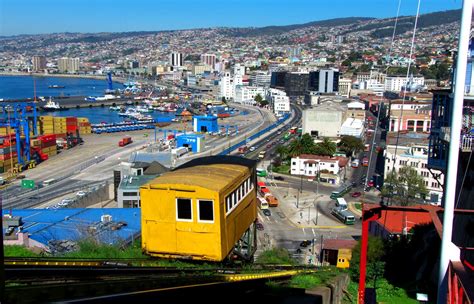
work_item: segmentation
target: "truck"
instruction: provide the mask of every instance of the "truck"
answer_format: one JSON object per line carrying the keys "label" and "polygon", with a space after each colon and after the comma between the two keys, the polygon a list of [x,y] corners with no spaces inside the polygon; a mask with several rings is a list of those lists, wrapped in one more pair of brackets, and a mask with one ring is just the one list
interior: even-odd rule
{"label": "truck", "polygon": [[278,205],[278,199],[270,193],[266,193],[265,195],[265,199],[268,203],[269,207],[277,207]]}
{"label": "truck", "polygon": [[245,145],[238,148],[238,153],[240,154],[244,154],[248,151],[248,147]]}
{"label": "truck", "polygon": [[172,149],[172,154],[176,156],[176,157],[180,157],[188,152],[188,148],[184,147],[179,147],[175,149]]}
{"label": "truck", "polygon": [[129,136],[125,136],[127,137],[124,137],[119,141],[118,146],[122,147],[132,143],[133,142],[131,137]]}

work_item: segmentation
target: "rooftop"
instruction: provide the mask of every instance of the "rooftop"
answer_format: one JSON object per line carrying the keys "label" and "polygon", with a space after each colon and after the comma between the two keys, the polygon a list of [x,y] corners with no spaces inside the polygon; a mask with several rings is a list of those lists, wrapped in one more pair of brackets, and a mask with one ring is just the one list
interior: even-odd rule
{"label": "rooftop", "polygon": [[383,226],[389,233],[394,234],[399,234],[403,233],[403,229],[407,228],[408,231],[416,225],[423,224],[427,224],[432,222],[430,213],[426,212],[400,211],[390,211],[390,216],[386,216],[389,214],[386,210],[382,210],[380,218],[376,220],[379,224]]}
{"label": "rooftop", "polygon": [[162,184],[175,185],[197,186],[219,192],[229,186],[235,178],[245,175],[248,171],[248,168],[244,166],[233,164],[214,164],[210,165],[204,165],[185,168],[166,173],[150,182],[149,185],[153,186]]}
{"label": "rooftop", "polygon": [[[52,240],[64,240],[77,241],[89,237],[93,237],[98,240],[105,243],[117,243],[125,241],[130,241],[140,236],[141,226],[141,212],[139,208],[83,208],[75,209],[64,208],[60,209],[15,209],[11,210],[12,216],[20,216],[22,219],[23,232],[28,233],[30,238],[45,245]],[[101,215],[112,215],[112,223],[124,222],[126,225],[114,230],[113,225],[101,225]],[[3,210],[2,215],[9,214],[10,210]]]}

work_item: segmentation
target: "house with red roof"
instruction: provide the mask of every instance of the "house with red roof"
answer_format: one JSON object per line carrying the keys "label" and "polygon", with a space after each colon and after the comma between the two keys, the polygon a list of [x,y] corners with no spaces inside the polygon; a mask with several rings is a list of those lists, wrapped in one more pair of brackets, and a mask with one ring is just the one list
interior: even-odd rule
{"label": "house with red roof", "polygon": [[369,223],[369,233],[374,236],[378,236],[384,238],[388,238],[394,236],[403,235],[407,235],[414,226],[424,224],[428,224],[432,223],[431,215],[427,212],[401,211],[390,211],[389,213],[385,210],[383,210],[380,218],[376,220]]}

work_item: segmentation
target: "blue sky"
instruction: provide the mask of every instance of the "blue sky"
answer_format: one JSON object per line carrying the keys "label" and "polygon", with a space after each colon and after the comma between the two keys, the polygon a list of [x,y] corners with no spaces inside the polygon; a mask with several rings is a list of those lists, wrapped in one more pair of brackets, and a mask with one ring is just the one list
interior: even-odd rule
{"label": "blue sky", "polygon": [[[179,29],[224,26],[236,26],[240,27],[293,24],[342,17],[390,17],[396,15],[398,0],[127,0],[0,0],[0,35],[30,34],[60,32],[118,32],[127,31]],[[426,13],[461,8],[462,0],[422,0],[421,12]],[[402,0],[401,15],[412,15],[416,13],[417,0]]]}

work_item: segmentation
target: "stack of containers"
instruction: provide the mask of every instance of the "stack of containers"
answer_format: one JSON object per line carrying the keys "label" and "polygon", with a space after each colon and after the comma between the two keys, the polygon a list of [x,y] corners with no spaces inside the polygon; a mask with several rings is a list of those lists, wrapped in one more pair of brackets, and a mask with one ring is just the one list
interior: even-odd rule
{"label": "stack of containers", "polygon": [[91,134],[91,125],[88,119],[89,118],[77,118],[77,122],[79,130],[79,132],[81,135],[86,134]]}
{"label": "stack of containers", "polygon": [[42,153],[46,154],[49,156],[47,157],[55,156],[57,153],[56,138],[56,134],[51,134],[53,135],[43,135],[38,137],[37,140],[39,140]]}
{"label": "stack of containers", "polygon": [[16,136],[14,135],[15,133],[15,129],[13,129],[5,127],[0,127],[0,137],[8,137],[9,135],[9,130],[11,135],[12,133],[12,136]]}
{"label": "stack of containers", "polygon": [[78,130],[78,119],[75,117],[66,117],[66,129],[67,133],[71,133],[75,135],[77,130]]}
{"label": "stack of containers", "polygon": [[55,133],[54,126],[54,117],[52,116],[40,116],[39,119],[39,129],[38,129],[40,134],[53,134]]}
{"label": "stack of containers", "polygon": [[7,137],[0,137],[0,173],[8,172],[10,169],[18,163],[16,147],[16,140],[14,136],[9,136]]}
{"label": "stack of containers", "polygon": [[67,118],[65,117],[54,117],[54,124],[53,122],[54,128],[54,134],[55,134],[59,137],[64,137],[66,136],[67,128]]}

